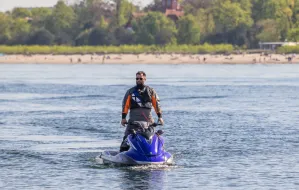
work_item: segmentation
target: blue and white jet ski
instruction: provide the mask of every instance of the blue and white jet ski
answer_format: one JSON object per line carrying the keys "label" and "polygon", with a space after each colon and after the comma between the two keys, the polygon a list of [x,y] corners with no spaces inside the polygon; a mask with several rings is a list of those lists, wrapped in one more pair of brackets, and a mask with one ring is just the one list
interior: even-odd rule
{"label": "blue and white jet ski", "polygon": [[121,152],[117,151],[105,151],[101,153],[100,157],[103,161],[103,164],[131,165],[150,165],[148,164],[160,165],[164,164],[169,165],[173,165],[173,156],[169,153],[164,150],[164,140],[162,136],[163,132],[162,130],[155,131],[154,129],[158,124],[155,123],[151,125],[144,127],[146,122],[142,123],[143,122],[134,122],[135,125],[141,125],[140,130],[133,130],[131,134],[127,136],[127,142],[130,147],[128,151]]}

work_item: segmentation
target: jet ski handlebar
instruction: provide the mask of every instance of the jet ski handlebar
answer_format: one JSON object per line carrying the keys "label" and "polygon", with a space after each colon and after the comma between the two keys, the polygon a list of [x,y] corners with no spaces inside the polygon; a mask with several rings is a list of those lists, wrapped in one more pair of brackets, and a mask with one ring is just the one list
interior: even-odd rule
{"label": "jet ski handlebar", "polygon": [[162,125],[161,123],[156,123],[156,122],[152,124],[149,126],[157,127],[155,126]]}
{"label": "jet ski handlebar", "polygon": [[[155,127],[159,125],[163,125],[162,124],[158,122],[155,122],[151,124],[148,126]],[[125,125],[128,125],[130,123],[126,122]]]}

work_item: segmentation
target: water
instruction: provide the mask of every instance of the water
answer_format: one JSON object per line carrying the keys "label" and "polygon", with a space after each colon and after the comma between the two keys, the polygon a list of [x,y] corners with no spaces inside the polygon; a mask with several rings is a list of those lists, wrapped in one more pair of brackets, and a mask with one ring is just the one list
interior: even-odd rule
{"label": "water", "polygon": [[[299,189],[299,65],[91,65],[40,65],[36,64],[20,65],[0,65],[0,189],[111,189],[288,189]],[[134,85],[135,73],[139,70],[144,70],[147,74],[147,84],[155,88],[161,100],[165,123],[164,130],[167,150],[174,154],[175,166],[169,167],[123,167],[103,166],[95,159],[102,150],[118,150],[124,130],[119,124],[121,115],[121,102],[126,90]]]}

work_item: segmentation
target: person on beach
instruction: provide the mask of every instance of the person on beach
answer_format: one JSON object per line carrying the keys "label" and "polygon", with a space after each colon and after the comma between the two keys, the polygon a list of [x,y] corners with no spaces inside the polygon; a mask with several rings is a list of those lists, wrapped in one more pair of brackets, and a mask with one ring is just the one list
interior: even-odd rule
{"label": "person on beach", "polygon": [[[120,152],[127,151],[129,147],[126,142],[126,139],[129,134],[131,134],[133,129],[136,129],[136,125],[132,125],[132,122],[137,121],[141,121],[146,122],[149,124],[155,123],[154,122],[151,111],[153,107],[158,117],[158,122],[163,125],[164,123],[162,117],[162,113],[160,105],[160,101],[158,96],[154,89],[146,85],[145,84],[146,78],[146,74],[142,71],[138,71],[136,74],[136,85],[128,90],[125,95],[122,102],[122,116],[121,125],[125,127],[125,124],[128,124],[126,128],[124,136],[120,148]],[[126,118],[129,111],[130,109],[129,120],[128,122]]]}

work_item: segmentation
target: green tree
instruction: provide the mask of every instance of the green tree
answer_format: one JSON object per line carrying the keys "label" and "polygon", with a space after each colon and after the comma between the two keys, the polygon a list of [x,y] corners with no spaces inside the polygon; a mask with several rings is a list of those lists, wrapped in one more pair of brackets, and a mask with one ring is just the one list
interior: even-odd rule
{"label": "green tree", "polygon": [[117,42],[118,45],[127,44],[134,44],[136,39],[135,38],[134,32],[127,29],[123,27],[120,27],[115,30],[115,35]]}
{"label": "green tree", "polygon": [[[213,18],[215,23],[215,29],[213,33],[208,37],[209,41],[213,43],[229,43],[239,45],[243,45],[243,43],[247,42],[247,33],[250,28],[253,24],[253,21],[251,17],[250,4],[247,5],[245,0],[236,2],[229,0],[215,0],[215,1],[211,10],[213,14]],[[240,31],[243,34],[239,34]],[[238,36],[234,35],[238,34]],[[241,2],[242,4],[238,3]]]}
{"label": "green tree", "polygon": [[41,8],[35,8],[31,9],[32,17],[34,19],[45,20],[43,19],[51,15],[52,14],[52,10],[49,8],[39,7]]}
{"label": "green tree", "polygon": [[231,0],[232,3],[238,3],[240,5],[241,9],[249,13],[253,12],[252,11],[252,1],[255,1],[253,0]]}
{"label": "green tree", "polygon": [[281,17],[283,17],[285,13],[290,11],[290,7],[288,6],[291,6],[288,0],[253,0],[253,17],[256,21],[266,19],[275,19]]}
{"label": "green tree", "polygon": [[215,6],[213,12],[215,21],[217,26],[216,29],[217,30],[221,32],[227,32],[236,28],[240,25],[244,25],[249,27],[253,25],[253,21],[251,18],[250,12],[247,11],[242,9],[240,4],[238,3],[232,3],[231,1],[227,0],[221,1],[223,0],[219,0]]}
{"label": "green tree", "polygon": [[206,36],[213,33],[215,30],[216,25],[215,24],[213,12],[212,13],[211,9],[198,9],[198,10],[196,14],[197,25],[198,23],[200,27],[200,31],[202,36]]}
{"label": "green tree", "polygon": [[182,3],[183,7],[185,12],[193,15],[196,15],[199,9],[205,9],[205,10],[209,9],[213,7],[213,4],[218,0],[184,0]]}
{"label": "green tree", "polygon": [[97,27],[99,28],[94,28],[91,32],[88,39],[89,45],[95,46],[102,45],[115,45],[116,43],[115,37],[114,37],[113,33],[112,33],[106,29]]}
{"label": "green tree", "polygon": [[105,19],[104,16],[101,16],[100,22],[99,22],[98,26],[101,28],[107,29],[108,25],[108,24]]}
{"label": "green tree", "polygon": [[30,37],[28,41],[28,44],[31,45],[52,45],[54,41],[55,38],[53,34],[52,34],[47,30],[43,28],[41,29],[40,29],[34,32]]}
{"label": "green tree", "polygon": [[293,3],[292,9],[293,13],[292,18],[293,27],[299,27],[299,2],[298,0],[294,0],[294,5]]}
{"label": "green tree", "polygon": [[158,12],[150,12],[145,16],[139,19],[134,29],[136,31],[137,43],[149,45],[158,44],[156,36],[163,30],[165,30],[169,33],[171,37],[169,41],[166,43],[176,43],[176,40],[175,35],[177,34],[177,30],[175,25],[173,21],[164,16],[162,13]]}
{"label": "green tree", "polygon": [[253,3],[253,19],[257,22],[261,20],[265,20],[269,19],[274,20],[279,25],[281,38],[283,41],[286,37],[289,29],[293,27],[293,20],[292,22],[293,16],[293,10],[295,5],[295,1],[293,0],[266,0],[268,1],[262,0],[254,0]]}
{"label": "green tree", "polygon": [[181,18],[178,22],[178,43],[183,44],[199,44],[200,42],[200,27],[198,23],[196,22],[196,18],[193,16],[189,14]]}
{"label": "green tree", "polygon": [[54,35],[56,39],[55,38],[56,43],[60,45],[62,44],[66,44],[70,45],[74,43],[73,40],[78,35],[77,30],[74,30],[74,26],[76,18],[76,16],[74,12],[72,7],[67,6],[62,0],[58,1],[53,10],[51,16],[47,17],[45,27],[48,30]]}
{"label": "green tree", "polygon": [[260,28],[260,32],[256,35],[256,38],[260,41],[264,42],[279,41],[281,40],[280,31],[279,23],[278,22],[272,19],[265,19],[267,20],[262,20],[257,23],[257,27]]}
{"label": "green tree", "polygon": [[46,28],[47,29],[52,33],[56,35],[58,35],[62,32],[70,32],[70,30],[72,27],[74,23],[76,16],[72,8],[67,6],[63,1],[58,1],[53,10],[52,14],[48,19],[47,23]]}
{"label": "green tree", "polygon": [[295,28],[288,31],[287,39],[288,41],[292,41],[299,42],[299,28]]}
{"label": "green tree", "polygon": [[116,22],[118,27],[123,25],[123,23],[124,25],[126,21],[125,16],[125,10],[126,12],[125,7],[126,9],[124,0],[117,0],[116,3]]}
{"label": "green tree", "polygon": [[0,43],[6,43],[11,39],[10,26],[11,19],[5,14],[0,12]]}
{"label": "green tree", "polygon": [[127,0],[116,0],[116,22],[118,27],[123,26],[129,19],[129,18],[136,9],[136,7],[131,3]]}
{"label": "green tree", "polygon": [[25,43],[30,32],[31,26],[27,21],[27,20],[20,18],[14,19],[11,25],[11,28],[12,44],[23,44]]}
{"label": "green tree", "polygon": [[25,8],[15,8],[13,9],[11,14],[13,18],[21,18],[30,17],[32,16],[31,11]]}
{"label": "green tree", "polygon": [[93,29],[86,29],[86,30],[82,32],[76,37],[75,41],[75,45],[77,46],[81,46],[88,45],[89,41],[89,37],[92,30]]}
{"label": "green tree", "polygon": [[52,15],[52,10],[49,8],[45,8],[41,7],[43,8],[33,8],[31,11],[32,15],[32,19],[33,19],[31,23],[32,23],[33,27],[40,28],[44,28],[46,26],[46,22],[48,18]]}
{"label": "green tree", "polygon": [[94,27],[97,23],[102,17],[107,18],[113,17],[114,13],[114,12],[113,8],[109,2],[102,0],[83,0],[79,3],[74,5],[74,9],[76,16],[77,14],[77,19],[76,21],[80,28],[88,29]]}
{"label": "green tree", "polygon": [[159,31],[158,32],[155,37],[155,41],[157,45],[161,45],[174,44],[176,43],[176,38],[173,37],[172,29],[168,28],[163,28]]}

